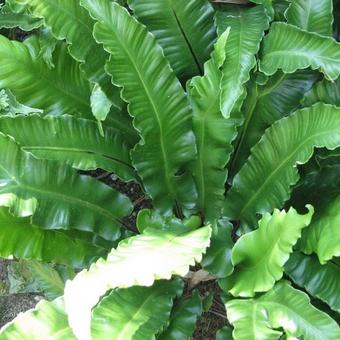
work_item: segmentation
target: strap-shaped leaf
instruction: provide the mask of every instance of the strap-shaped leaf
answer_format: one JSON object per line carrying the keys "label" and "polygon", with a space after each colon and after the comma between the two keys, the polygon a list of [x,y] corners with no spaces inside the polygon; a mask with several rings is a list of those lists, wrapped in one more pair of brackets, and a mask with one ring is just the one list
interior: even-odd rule
{"label": "strap-shaped leaf", "polygon": [[333,12],[333,4],[332,0],[325,0],[321,1],[317,0],[293,0],[285,13],[285,17],[286,17],[289,24],[297,26],[304,30],[321,34],[321,35],[330,36],[332,35]]}
{"label": "strap-shaped leaf", "polygon": [[321,266],[318,260],[315,256],[306,256],[299,252],[294,252],[288,261],[285,266],[285,271],[296,284],[306,289],[309,294],[320,299],[328,304],[335,311],[340,312],[340,267],[331,261]]}
{"label": "strap-shaped leaf", "polygon": [[264,35],[264,31],[269,28],[269,20],[266,14],[263,6],[257,6],[253,8],[238,8],[234,7],[227,7],[226,11],[216,13],[216,21],[219,35],[226,30],[227,27],[230,27],[230,33],[226,49],[226,61],[223,67],[223,75],[221,83],[221,108],[224,117],[228,117],[234,108],[239,98],[243,95],[245,90],[244,85],[250,78],[249,72],[256,64],[256,55],[259,49],[260,43]]}
{"label": "strap-shaped leaf", "polygon": [[189,339],[194,331],[196,324],[197,320],[203,312],[202,303],[200,296],[198,291],[194,291],[191,297],[186,299],[183,298],[176,302],[170,316],[170,322],[168,326],[165,331],[160,334],[157,338],[159,340],[170,340],[185,339]]}
{"label": "strap-shaped leaf", "polygon": [[36,16],[44,19],[45,25],[49,27],[56,38],[60,40],[65,40],[69,45],[69,50],[72,57],[83,64],[83,68],[88,78],[93,82],[100,83],[103,89],[117,107],[121,107],[122,102],[119,96],[118,88],[112,85],[110,78],[104,71],[105,63],[109,56],[96,42],[92,34],[95,21],[90,16],[87,10],[80,5],[80,0],[25,0],[31,10]]}
{"label": "strap-shaped leaf", "polygon": [[37,159],[30,154],[23,151],[12,139],[0,133],[0,180],[2,184],[0,191],[0,201],[2,205],[9,206],[16,215],[25,216],[32,214],[32,222],[42,228],[49,229],[68,229],[72,228],[96,233],[105,238],[113,241],[120,236],[120,218],[129,214],[132,209],[132,205],[128,198],[92,178],[80,175],[68,165],[50,161]]}
{"label": "strap-shaped leaf", "polygon": [[20,339],[25,340],[39,339],[60,340],[77,340],[68,324],[67,316],[65,310],[63,298],[62,297],[50,302],[43,300],[37,304],[36,308],[20,314],[11,322],[9,323],[0,330],[0,338],[3,340],[16,340]]}
{"label": "strap-shaped leaf", "polygon": [[27,5],[23,4],[19,4],[13,0],[8,0],[2,2],[0,6],[0,27],[9,28],[13,28],[18,27],[22,30],[26,31],[30,31],[38,28],[43,25],[43,20],[34,16],[28,10]]}
{"label": "strap-shaped leaf", "polygon": [[122,107],[122,101],[119,96],[118,88],[112,85],[110,78],[105,72],[104,68],[105,63],[109,56],[96,42],[92,34],[95,21],[90,16],[87,10],[80,5],[80,0],[24,0],[27,4],[34,15],[43,19],[46,26],[50,28],[53,35],[59,40],[65,40],[69,45],[69,50],[72,57],[79,62],[81,62],[86,75],[89,80],[95,83],[99,83],[114,105],[120,108]]}
{"label": "strap-shaped leaf", "polygon": [[125,289],[121,289],[115,290],[102,300],[96,307],[93,312],[92,325],[92,339],[106,339],[127,339],[144,340],[153,339],[169,321],[171,309],[173,305],[173,299],[177,296],[181,294],[183,287],[182,281],[178,279],[173,281],[162,281],[156,282],[152,287],[141,287],[137,286]]}
{"label": "strap-shaped leaf", "polygon": [[23,150],[31,152],[35,157],[62,161],[78,169],[87,170],[101,168],[110,172],[114,172],[120,177],[126,180],[130,180],[134,178],[134,171],[130,163],[129,149],[125,143],[120,133],[111,128],[104,128],[104,137],[101,136],[96,122],[79,118],[68,116],[54,117],[48,116],[43,118],[37,115],[32,115],[26,116],[21,115],[14,117],[0,117],[0,131],[13,137],[21,146]]}
{"label": "strap-shaped leaf", "polygon": [[32,224],[29,217],[24,218],[20,217],[16,217],[9,213],[7,207],[0,207],[0,256],[5,258],[11,255],[23,259],[34,259],[42,261],[68,265],[77,268],[82,268],[97,258],[106,254],[105,249],[93,245],[89,242],[62,232],[41,229],[40,227]]}
{"label": "strap-shaped leaf", "polygon": [[221,114],[219,97],[222,74],[221,69],[226,57],[225,52],[229,29],[220,36],[211,58],[205,65],[205,75],[202,77],[194,77],[188,86],[188,91],[191,104],[194,112],[193,121],[193,129],[196,137],[197,145],[197,158],[190,165],[190,169],[194,177],[196,183],[198,194],[198,208],[204,213],[207,220],[212,221],[220,215],[224,198],[224,183],[226,182],[227,174],[226,165],[229,159],[232,148],[231,144],[236,135],[236,125],[233,119],[225,119]]}
{"label": "strap-shaped leaf", "polygon": [[107,260],[101,259],[91,266],[89,270],[80,272],[73,280],[66,283],[65,294],[66,307],[69,317],[70,325],[77,336],[82,339],[89,339],[90,333],[91,309],[98,301],[100,297],[109,289],[118,287],[125,288],[136,285],[151,286],[156,279],[170,279],[172,275],[185,276],[189,270],[189,266],[201,261],[202,255],[210,244],[211,228],[207,226],[190,232],[184,225],[168,229],[158,229],[148,228],[140,235],[122,241],[108,256]]}
{"label": "strap-shaped leaf", "polygon": [[312,306],[308,297],[306,294],[293,288],[287,282],[283,281],[274,286],[274,288],[264,295],[256,299],[232,300],[226,303],[228,319],[234,326],[233,337],[235,340],[242,339],[277,339],[284,333],[278,329],[282,328],[288,337],[302,337],[306,339],[317,340],[322,339],[335,340],[340,337],[340,329],[336,322],[324,313]]}
{"label": "strap-shaped leaf", "polygon": [[207,250],[201,262],[202,268],[207,271],[213,275],[217,278],[223,278],[231,274],[233,270],[233,265],[231,260],[231,256],[232,250],[234,243],[232,239],[232,230],[233,226],[227,218],[219,219],[216,224],[213,228],[213,232],[211,238],[211,242],[210,246]]}
{"label": "strap-shaped leaf", "polygon": [[[336,165],[327,165],[323,167],[319,168],[320,165],[317,165],[317,169],[305,174],[298,185],[294,189],[292,193],[291,198],[287,204],[301,211],[303,210],[306,204],[311,204],[317,208],[317,211],[322,211],[331,201],[336,199],[340,194],[340,165],[338,159],[335,153],[334,157]],[[319,163],[322,161],[317,155],[317,159]],[[331,157],[326,160],[329,161]],[[333,151],[336,152],[337,148]]]}
{"label": "strap-shaped leaf", "polygon": [[233,340],[233,338],[232,334],[233,330],[232,327],[228,326],[225,326],[219,330],[216,335],[216,340]]}
{"label": "strap-shaped leaf", "polygon": [[79,64],[72,59],[68,53],[65,45],[59,44],[54,54],[55,62],[55,68],[50,69],[43,59],[30,54],[31,50],[23,43],[9,40],[3,36],[0,36],[0,88],[7,88],[11,90],[20,103],[43,110],[45,114],[59,115],[64,114],[77,114],[91,117],[90,99],[90,88],[89,84],[83,76],[79,68]]}
{"label": "strap-shaped leaf", "polygon": [[[104,66],[107,54],[97,46],[92,34],[94,24],[94,20],[90,16],[86,9],[81,7],[78,0],[27,0],[26,2],[35,16],[43,18],[46,25],[51,28],[54,35],[60,40],[65,39],[70,46],[70,52],[73,57],[80,62],[84,62],[87,58],[89,54],[94,54],[92,49],[96,48],[96,57],[102,67]],[[92,67],[96,65],[95,63]]]}
{"label": "strap-shaped leaf", "polygon": [[272,215],[265,213],[259,223],[259,229],[241,236],[236,243],[232,250],[232,261],[235,268],[231,276],[219,281],[221,287],[235,296],[250,297],[254,296],[256,292],[263,292],[267,291],[273,287],[276,281],[281,279],[284,271],[283,267],[293,249],[293,247],[301,235],[302,229],[309,225],[313,214],[313,209],[310,205],[308,214],[304,215],[300,215],[292,207],[288,212],[280,211],[275,209]]}
{"label": "strap-shaped leaf", "polygon": [[26,31],[30,31],[36,29],[42,25],[43,21],[40,19],[25,13],[21,13],[5,12],[2,10],[0,13],[0,27],[3,28],[13,28],[18,27],[23,30]]}
{"label": "strap-shaped leaf", "polygon": [[46,27],[45,27],[40,30],[39,34],[40,50],[41,48],[40,54],[43,59],[47,65],[51,68],[55,67],[53,60],[53,54],[56,48],[58,42],[54,37],[50,29]]}
{"label": "strap-shaped leaf", "polygon": [[190,121],[192,114],[188,100],[179,82],[172,71],[160,47],[153,36],[147,32],[145,27],[136,21],[125,9],[116,3],[100,0],[82,0],[83,4],[98,21],[94,30],[95,37],[111,55],[110,59],[107,65],[107,71],[112,77],[114,83],[122,87],[122,96],[129,104],[129,112],[134,118],[134,125],[141,135],[142,140],[135,148],[132,153],[133,163],[142,179],[146,190],[154,200],[155,206],[165,213],[170,213],[175,200],[183,204],[185,208],[193,209],[196,194],[193,181],[188,174],[176,175],[195,156],[194,136],[191,130]]}
{"label": "strap-shaped leaf", "polygon": [[266,13],[269,19],[272,20],[274,13],[273,2],[278,1],[276,0],[250,0],[248,1],[259,5],[263,5],[266,11]]}
{"label": "strap-shaped leaf", "polygon": [[314,147],[326,147],[332,150],[340,145],[340,122],[339,117],[340,109],[332,106],[319,103],[309,108],[300,110],[288,117],[280,120],[273,124],[266,132],[260,141],[253,148],[249,159],[234,178],[232,187],[227,196],[225,207],[228,216],[235,219],[240,219],[254,225],[256,224],[256,213],[270,212],[275,208],[280,208],[289,197],[291,185],[295,184],[299,178],[296,163],[303,164],[312,156]]}
{"label": "strap-shaped leaf", "polygon": [[303,235],[302,241],[300,247],[305,253],[310,254],[314,251],[317,255],[321,264],[324,264],[333,257],[337,257],[340,256],[340,196],[339,196],[319,213],[312,222],[310,228],[307,229]]}
{"label": "strap-shaped leaf", "polygon": [[163,1],[153,0],[128,0],[129,5],[133,10],[139,21],[146,25],[149,31],[153,33],[161,46],[174,71],[180,79],[186,80],[195,75],[203,74],[203,64],[208,59],[213,47],[216,34],[214,24],[214,11],[208,0],[188,0],[184,2],[181,0],[167,0]]}
{"label": "strap-shaped leaf", "polygon": [[336,81],[332,82],[324,79],[314,85],[312,89],[307,93],[303,99],[302,104],[307,107],[312,105],[317,102],[321,102],[338,106],[340,106],[340,77]]}
{"label": "strap-shaped leaf", "polygon": [[275,14],[274,21],[286,21],[284,14],[290,4],[288,1],[284,0],[275,0],[273,4],[273,6]]}
{"label": "strap-shaped leaf", "polygon": [[273,23],[269,33],[264,40],[264,44],[261,63],[259,69],[267,75],[271,75],[281,68],[284,73],[293,73],[299,69],[304,69],[309,67],[320,70],[329,80],[336,80],[340,74],[340,44],[332,38],[320,36],[319,34],[307,32],[295,26],[283,23]]}
{"label": "strap-shaped leaf", "polygon": [[230,168],[230,171],[232,175],[238,172],[246,160],[249,156],[251,148],[260,140],[265,130],[269,127],[276,121],[291,113],[299,107],[304,94],[309,90],[318,76],[316,72],[303,70],[305,71],[298,71],[292,74],[285,74],[279,71],[274,75],[263,85],[258,84],[255,79],[249,84],[248,93],[243,106],[243,113],[245,120],[242,127],[236,144],[236,148]]}

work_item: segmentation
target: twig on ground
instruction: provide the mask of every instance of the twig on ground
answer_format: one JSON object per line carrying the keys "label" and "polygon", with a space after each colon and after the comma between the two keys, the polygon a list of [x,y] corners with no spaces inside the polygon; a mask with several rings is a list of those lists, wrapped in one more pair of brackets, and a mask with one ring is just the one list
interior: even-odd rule
{"label": "twig on ground", "polygon": [[224,319],[227,319],[227,316],[222,314],[221,313],[214,310],[211,310],[211,309],[206,313],[210,313],[218,316]]}

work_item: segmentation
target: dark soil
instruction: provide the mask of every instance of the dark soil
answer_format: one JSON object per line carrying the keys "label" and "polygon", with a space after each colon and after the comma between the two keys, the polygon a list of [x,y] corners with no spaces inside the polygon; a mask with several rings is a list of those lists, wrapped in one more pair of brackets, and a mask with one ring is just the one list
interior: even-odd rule
{"label": "dark soil", "polygon": [[[13,319],[21,312],[24,312],[30,309],[35,307],[35,306],[42,298],[42,296],[35,294],[11,294],[13,295],[0,296],[0,328]],[[7,264],[11,261],[7,260],[0,260],[0,283],[5,284],[7,280]]]}
{"label": "dark soil", "polygon": [[24,312],[30,309],[35,307],[36,305],[42,298],[40,295],[32,294],[12,294],[4,297],[0,297],[0,328],[2,327],[16,317],[20,312]]}
{"label": "dark soil", "polygon": [[209,282],[202,283],[197,287],[201,294],[202,295],[208,292],[213,292],[214,298],[212,305],[207,312],[204,313],[198,322],[194,333],[192,339],[195,340],[214,340],[216,336],[217,331],[223,327],[228,324],[226,317],[226,313],[224,305],[220,297],[220,293],[221,291],[216,281],[207,281]]}

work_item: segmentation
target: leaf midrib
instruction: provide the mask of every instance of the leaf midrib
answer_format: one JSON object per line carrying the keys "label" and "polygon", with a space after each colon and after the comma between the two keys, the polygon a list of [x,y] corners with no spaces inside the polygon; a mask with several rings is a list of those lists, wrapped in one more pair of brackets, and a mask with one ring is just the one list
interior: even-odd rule
{"label": "leaf midrib", "polygon": [[98,153],[94,151],[85,149],[74,148],[70,147],[66,147],[46,146],[40,146],[36,145],[38,146],[24,146],[23,145],[22,150],[30,152],[35,150],[48,151],[66,152],[81,153],[93,155],[102,158],[113,161],[120,164],[130,168],[133,169],[131,165],[120,159],[107,155],[103,153]]}
{"label": "leaf midrib", "polygon": [[[129,332],[129,327],[130,323],[134,323],[136,318],[142,313],[143,313],[144,306],[148,305],[149,301],[160,294],[159,293],[156,289],[156,291],[149,295],[150,296],[146,299],[144,301],[136,311],[131,315],[129,320],[126,322],[121,331],[117,340],[125,340],[127,339],[126,334],[127,333]],[[134,334],[135,336],[136,334],[136,332],[141,328],[139,327]]]}
{"label": "leaf midrib", "polygon": [[[11,184],[7,185],[2,189],[1,188],[0,193],[6,193],[10,192],[9,189],[13,192],[16,188],[39,193],[48,197],[54,198],[59,197],[61,201],[72,203],[76,205],[91,209],[92,211],[96,211],[103,216],[109,219],[112,219],[118,222],[120,222],[117,217],[101,207],[87,201],[82,200],[78,198],[68,196],[59,192],[50,191],[36,188],[27,185],[20,182],[18,179],[11,175],[9,171],[0,163],[0,167],[16,185]],[[51,199],[52,202],[55,199]]]}
{"label": "leaf midrib", "polygon": [[[80,104],[90,108],[90,104],[84,99],[80,96],[69,91],[66,91],[63,86],[58,86],[59,81],[55,82],[55,79],[59,80],[59,73],[57,73],[57,77],[53,77],[54,82],[48,77],[46,75],[46,71],[44,63],[41,59],[34,59],[29,51],[28,47],[26,45],[22,45],[23,49],[24,47],[28,56],[29,56],[29,60],[24,60],[16,58],[14,59],[18,61],[18,65],[26,64],[28,69],[35,68],[36,70],[36,75],[40,76],[37,78],[42,78],[46,83],[47,87],[51,87],[63,94],[67,97],[72,99]],[[13,61],[13,59],[13,54],[7,57]],[[32,76],[31,79],[38,79]],[[13,86],[8,86],[9,90]],[[34,86],[38,85],[34,82]],[[55,70],[51,72],[56,73]],[[76,85],[79,86],[78,82]]]}
{"label": "leaf midrib", "polygon": [[[56,8],[67,15],[68,16],[72,18],[72,20],[76,21],[77,22],[87,30],[90,36],[92,36],[92,26],[90,29],[89,26],[79,19],[79,17],[74,15],[72,12],[64,8],[59,3],[55,3],[58,1],[56,0],[51,1],[49,0],[43,0],[46,2],[52,7]],[[45,14],[41,14],[40,10],[39,13],[39,15],[41,15],[45,18],[47,16],[45,12]]]}
{"label": "leaf midrib", "polygon": [[[245,203],[243,207],[239,213],[238,216],[242,216],[243,214],[253,202],[253,201],[257,199],[257,198],[272,179],[276,174],[278,172],[283,168],[300,149],[311,140],[319,136],[325,135],[329,135],[331,133],[329,129],[328,131],[326,131],[314,134],[303,140],[303,142],[298,145],[281,163],[262,183],[263,183],[250,199]],[[338,132],[338,129],[333,131]]]}
{"label": "leaf midrib", "polygon": [[[200,133],[201,139],[200,137],[201,142],[200,142],[197,154],[197,159],[199,167],[199,180],[201,191],[200,196],[200,200],[201,208],[205,208],[206,196],[206,191],[205,178],[204,173],[205,175],[204,157],[205,159],[206,152],[202,152],[202,149],[203,151],[205,146],[206,126],[206,115],[209,114],[210,110],[215,106],[217,101],[219,100],[219,96],[215,96],[214,100],[200,117],[200,125],[201,135]],[[209,179],[209,177],[206,178]]]}
{"label": "leaf midrib", "polygon": [[261,100],[272,93],[282,82],[286,78],[286,74],[282,73],[282,74],[272,85],[268,86],[264,86],[263,90],[258,86],[255,79],[254,87],[255,85],[256,96],[251,97],[251,105],[249,105],[250,109],[248,110],[248,114],[246,114],[245,122],[244,123],[243,128],[240,133],[240,137],[239,141],[237,141],[233,158],[230,167],[231,174],[233,172],[234,168],[237,163],[239,156],[244,144],[250,124],[253,121],[254,115],[257,112],[256,109]]}
{"label": "leaf midrib", "polygon": [[339,63],[340,65],[340,59],[338,58],[333,58],[325,56],[317,55],[313,54],[311,55],[310,53],[301,51],[302,50],[297,51],[287,50],[275,50],[277,51],[272,51],[265,54],[265,58],[271,58],[268,56],[279,55],[280,57],[284,57],[288,54],[300,57],[300,56],[305,57],[306,57],[313,60],[318,59],[325,60],[329,62],[335,63]]}
{"label": "leaf midrib", "polygon": [[[144,89],[148,99],[149,103],[150,103],[159,128],[160,134],[160,145],[161,153],[163,161],[164,173],[164,177],[166,185],[168,192],[172,198],[175,198],[172,187],[171,183],[169,182],[170,174],[169,167],[169,163],[167,157],[166,147],[165,146],[163,126],[162,121],[158,112],[156,104],[154,102],[147,86],[143,79],[143,78],[129,50],[125,46],[114,30],[109,28],[110,33],[115,35],[116,39],[120,44],[120,45],[128,56],[132,65],[133,66],[142,86]],[[100,23],[104,29],[106,29],[106,23]],[[112,54],[111,50],[107,51]]]}
{"label": "leaf midrib", "polygon": [[194,48],[190,42],[189,38],[186,33],[184,29],[184,27],[182,27],[181,23],[174,8],[171,0],[170,1],[170,7],[173,15],[178,26],[179,31],[183,38],[186,44],[190,54],[192,56],[195,66],[200,74],[202,75],[203,74],[203,70],[199,62],[199,59],[194,50]]}

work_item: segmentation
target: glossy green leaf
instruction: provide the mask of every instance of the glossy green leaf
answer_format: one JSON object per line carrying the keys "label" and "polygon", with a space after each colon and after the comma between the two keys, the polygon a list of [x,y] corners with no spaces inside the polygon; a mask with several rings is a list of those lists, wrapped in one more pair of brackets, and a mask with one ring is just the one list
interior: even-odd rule
{"label": "glossy green leaf", "polygon": [[292,207],[287,213],[284,211],[274,210],[273,215],[265,213],[259,223],[259,228],[242,236],[238,240],[232,250],[232,262],[235,268],[231,276],[219,281],[219,283],[223,290],[227,291],[235,296],[248,297],[252,297],[258,292],[263,292],[267,291],[273,287],[276,281],[282,278],[284,270],[283,267],[293,250],[293,247],[301,235],[302,229],[309,225],[313,214],[313,209],[310,205],[308,214],[304,215],[300,215]]}
{"label": "glossy green leaf", "polygon": [[229,30],[222,34],[216,44],[211,58],[205,65],[205,75],[202,77],[195,77],[188,85],[189,98],[194,112],[193,121],[193,129],[196,137],[197,145],[197,158],[190,164],[190,168],[196,183],[198,194],[198,207],[203,213],[207,221],[212,221],[220,215],[224,198],[224,183],[226,182],[227,174],[226,165],[229,159],[232,148],[231,143],[236,136],[236,125],[234,119],[225,119],[221,114],[219,97],[222,74],[221,69],[225,61],[226,56],[225,52],[229,31]]}
{"label": "glossy green leaf", "polygon": [[180,79],[186,80],[195,75],[203,74],[203,66],[212,51],[213,45],[216,35],[214,24],[214,11],[208,0],[188,0],[184,2],[181,0],[168,0],[164,1],[152,0],[128,0],[129,5],[140,22],[146,25],[147,29],[154,34],[162,48],[174,71]]}
{"label": "glossy green leaf", "polygon": [[243,339],[277,339],[284,333],[279,329],[283,329],[288,338],[297,337],[301,337],[305,339],[317,340],[322,339],[335,340],[340,337],[340,329],[336,322],[324,313],[312,306],[307,295],[304,293],[291,287],[287,282],[283,281],[275,285],[273,289],[256,299],[232,300],[226,303],[228,319],[234,327],[233,336],[234,340]]}
{"label": "glossy green leaf", "polygon": [[340,195],[333,201],[318,214],[317,214],[313,220],[310,227],[303,235],[300,246],[304,253],[310,254],[314,251],[317,255],[321,264],[324,264],[333,257],[337,257],[340,256],[340,205]]}
{"label": "glossy green leaf", "polygon": [[304,95],[312,86],[317,77],[316,72],[307,71],[298,71],[292,74],[285,74],[279,71],[274,75],[263,85],[259,85],[255,79],[248,85],[248,95],[243,106],[243,113],[245,120],[240,131],[232,161],[230,167],[230,172],[234,175],[238,172],[246,160],[249,156],[251,148],[260,140],[265,130],[269,127],[276,121],[288,115],[300,106],[300,102]]}
{"label": "glossy green leaf", "polygon": [[[29,6],[31,10],[35,15],[44,19],[46,25],[51,28],[54,35],[60,40],[65,39],[70,46],[70,52],[73,57],[80,62],[84,62],[87,56],[96,45],[92,35],[92,33],[94,22],[85,9],[81,7],[78,0],[27,0],[26,2]],[[101,54],[99,47],[96,52],[97,59],[101,59],[103,67],[106,58],[104,50]]]}
{"label": "glossy green leaf", "polygon": [[63,298],[59,298],[51,302],[44,300],[38,303],[35,309],[30,310],[24,313],[19,314],[15,319],[0,330],[0,338],[3,340],[19,340],[17,339],[26,340],[38,339],[61,340],[76,340],[76,338],[73,334],[71,329],[68,324],[67,317],[65,311]]}
{"label": "glossy green leaf", "polygon": [[285,14],[288,23],[299,27],[304,30],[321,34],[321,35],[330,36],[332,35],[332,29],[333,17],[332,12],[333,8],[333,4],[332,0],[292,0],[291,4]]}
{"label": "glossy green leaf", "polygon": [[340,195],[340,163],[335,165],[326,166],[319,169],[319,164],[317,169],[305,174],[299,183],[294,189],[292,193],[291,198],[287,204],[300,210],[304,209],[305,205],[309,203],[316,207],[319,212],[328,204],[338,196]]}
{"label": "glossy green leaf", "polygon": [[188,231],[184,226],[179,226],[168,229],[158,229],[148,228],[140,235],[122,241],[108,256],[107,260],[101,259],[91,266],[89,270],[82,271],[73,280],[66,283],[65,294],[66,307],[69,317],[70,325],[77,336],[83,339],[89,339],[90,331],[91,309],[97,303],[99,299],[107,290],[118,287],[127,288],[136,285],[151,286],[156,279],[170,279],[172,275],[185,276],[189,270],[189,266],[201,261],[202,256],[210,242],[211,230],[209,226],[192,231]]}
{"label": "glossy green leaf", "polygon": [[11,208],[16,215],[25,216],[33,214],[32,223],[46,229],[76,229],[93,232],[109,240],[116,240],[120,234],[120,219],[130,213],[132,209],[132,205],[128,198],[92,178],[80,175],[68,165],[50,161],[37,159],[30,154],[23,151],[12,139],[0,133],[0,179],[1,183],[0,196],[0,203]]}
{"label": "glossy green leaf", "polygon": [[16,13],[24,13],[28,12],[28,7],[26,3],[27,0],[6,0],[1,2],[5,2],[4,6],[3,4],[3,9],[7,11],[10,11]]}
{"label": "glossy green leaf", "polygon": [[41,52],[40,50],[40,55],[48,66],[50,67],[48,68],[53,68],[55,67],[53,59],[53,54],[56,48],[58,41],[56,40],[52,34],[51,30],[49,28],[45,27],[45,28],[41,29],[39,33],[39,40],[40,46]]}
{"label": "glossy green leaf", "polygon": [[185,339],[189,339],[194,331],[196,325],[197,319],[201,316],[202,312],[202,302],[198,291],[194,291],[191,297],[187,298],[186,299],[182,298],[176,302],[170,316],[169,324],[164,332],[163,332],[156,338],[159,340],[170,340]]}
{"label": "glossy green leaf", "polygon": [[320,299],[329,305],[335,311],[340,312],[340,268],[334,262],[329,262],[321,266],[318,260],[315,256],[306,256],[299,252],[294,252],[288,261],[285,266],[285,271],[294,282],[301,287],[305,288],[308,293],[315,297]]}
{"label": "glossy green leaf", "polygon": [[231,261],[231,256],[232,250],[234,243],[231,236],[233,227],[231,223],[226,219],[221,219],[217,221],[217,225],[213,227],[213,232],[211,238],[211,242],[210,246],[207,250],[201,262],[202,268],[207,271],[213,275],[217,278],[222,278],[227,276],[231,274],[233,270],[233,265]]}
{"label": "glossy green leaf", "polygon": [[225,326],[219,330],[216,335],[216,340],[231,340],[233,339],[232,334],[233,330],[232,328],[228,326]]}
{"label": "glossy green leaf", "polygon": [[290,0],[274,0],[273,6],[275,14],[274,21],[286,21],[284,14],[290,4]]}
{"label": "glossy green leaf", "polygon": [[127,339],[144,340],[154,339],[156,334],[168,323],[174,298],[181,293],[183,286],[182,281],[178,280],[174,281],[162,281],[156,282],[152,287],[141,287],[137,286],[125,289],[114,290],[97,305],[93,311],[92,325],[91,327],[93,339],[107,340],[116,339]]}
{"label": "glossy green leaf", "polygon": [[[106,69],[112,77],[114,83],[122,87],[122,98],[129,103],[128,110],[134,118],[134,126],[139,132],[142,139],[132,152],[133,163],[143,181],[144,186],[147,192],[153,199],[155,206],[165,213],[171,213],[173,205],[175,201],[190,210],[194,207],[195,191],[193,180],[189,174],[178,175],[178,170],[184,170],[184,166],[193,159],[195,154],[194,143],[194,136],[190,126],[190,121],[192,113],[188,100],[179,82],[170,68],[161,48],[151,34],[128,13],[126,9],[115,3],[111,3],[104,0],[82,0],[83,4],[98,21],[94,30],[94,34],[97,41],[104,44],[104,48],[110,52],[111,56]],[[136,40],[136,34],[141,38]]]}
{"label": "glossy green leaf", "polygon": [[273,75],[276,71],[280,69],[285,73],[293,73],[299,69],[304,69],[309,67],[320,70],[325,75],[328,80],[334,81],[340,76],[340,44],[330,37],[323,37],[316,33],[311,33],[303,30],[295,26],[283,23],[273,23],[269,32],[264,41],[264,45],[262,53],[262,58],[259,69],[267,75]]}
{"label": "glossy green leaf", "polygon": [[338,106],[340,106],[340,77],[336,81],[332,82],[324,79],[314,85],[312,89],[304,96],[302,103],[306,107],[314,104],[317,102],[321,102]]}
{"label": "glossy green leaf", "polygon": [[68,54],[66,46],[62,44],[59,45],[54,54],[55,62],[55,68],[50,69],[43,59],[33,55],[27,44],[9,40],[3,36],[0,36],[0,87],[11,90],[19,102],[28,106],[44,110],[45,114],[59,115],[64,114],[75,114],[91,117],[90,99],[90,89],[89,84],[83,76],[79,68],[79,64],[72,59]]}
{"label": "glossy green leaf", "polygon": [[30,31],[39,28],[43,23],[44,22],[40,19],[25,13],[21,13],[5,12],[2,9],[0,12],[0,27],[3,28],[13,28],[18,27],[22,30],[26,31]]}
{"label": "glossy green leaf", "polygon": [[138,213],[136,221],[136,228],[137,226],[139,232],[142,233],[145,229],[149,227],[158,228],[162,228],[164,224],[164,222],[167,222],[168,217],[165,218],[160,214],[156,211],[154,211],[150,209],[143,209],[138,212]]}
{"label": "glossy green leaf", "polygon": [[94,39],[92,32],[93,32],[94,21],[85,8],[81,7],[79,0],[25,0],[28,4],[31,10],[35,15],[44,19],[46,26],[50,28],[55,37],[60,40],[65,40],[69,45],[70,54],[78,61],[84,63],[84,69],[89,79],[92,81],[101,83],[104,87],[111,87],[111,91],[117,92],[115,98],[118,98],[118,89],[115,90],[104,70],[105,63],[108,58],[108,54],[98,45]]}
{"label": "glossy green leaf", "polygon": [[53,35],[60,40],[64,40],[68,43],[71,56],[76,60],[81,63],[87,77],[95,86],[99,84],[101,88],[109,98],[113,105],[121,109],[123,104],[119,94],[119,89],[112,85],[110,77],[106,74],[104,69],[105,63],[109,56],[102,47],[97,44],[93,36],[93,27],[95,22],[90,16],[87,10],[81,6],[80,0],[23,0],[28,4],[30,9],[35,15],[44,19],[46,26],[50,28]]}
{"label": "glossy green leaf", "polygon": [[245,90],[244,85],[250,78],[249,72],[256,66],[256,55],[259,49],[260,43],[264,35],[264,31],[269,28],[269,21],[262,6],[258,6],[251,8],[246,8],[242,9],[237,7],[228,7],[224,12],[217,12],[216,16],[216,20],[219,36],[228,27],[230,27],[230,33],[226,49],[226,61],[223,67],[223,75],[221,83],[221,108],[224,117],[229,117],[239,98],[244,94]]}
{"label": "glossy green leaf", "polygon": [[125,143],[120,133],[110,128],[104,128],[104,137],[101,136],[96,123],[92,121],[69,116],[54,117],[48,116],[43,118],[37,115],[33,115],[25,116],[22,115],[14,117],[0,117],[0,131],[13,137],[21,146],[24,151],[28,151],[38,158],[42,158],[62,161],[78,169],[87,170],[100,168],[115,173],[120,177],[126,180],[130,180],[134,178],[134,171],[130,163],[129,149]]}
{"label": "glossy green leaf", "polygon": [[225,213],[231,218],[240,219],[250,224],[256,225],[256,213],[270,212],[275,208],[280,208],[290,195],[290,186],[298,182],[299,176],[296,165],[306,163],[313,153],[314,147],[326,147],[332,150],[340,145],[340,122],[339,117],[340,109],[332,106],[319,103],[309,108],[300,110],[288,117],[280,120],[275,123],[267,130],[262,138],[253,148],[249,159],[234,178],[232,187],[227,196],[225,207]]}
{"label": "glossy green leaf", "polygon": [[42,261],[63,264],[78,268],[81,268],[92,262],[97,258],[106,254],[105,249],[93,245],[89,242],[62,232],[50,230],[44,230],[37,226],[32,224],[29,217],[15,217],[9,213],[7,207],[0,207],[0,256],[5,258],[11,255],[23,259],[34,259]]}

